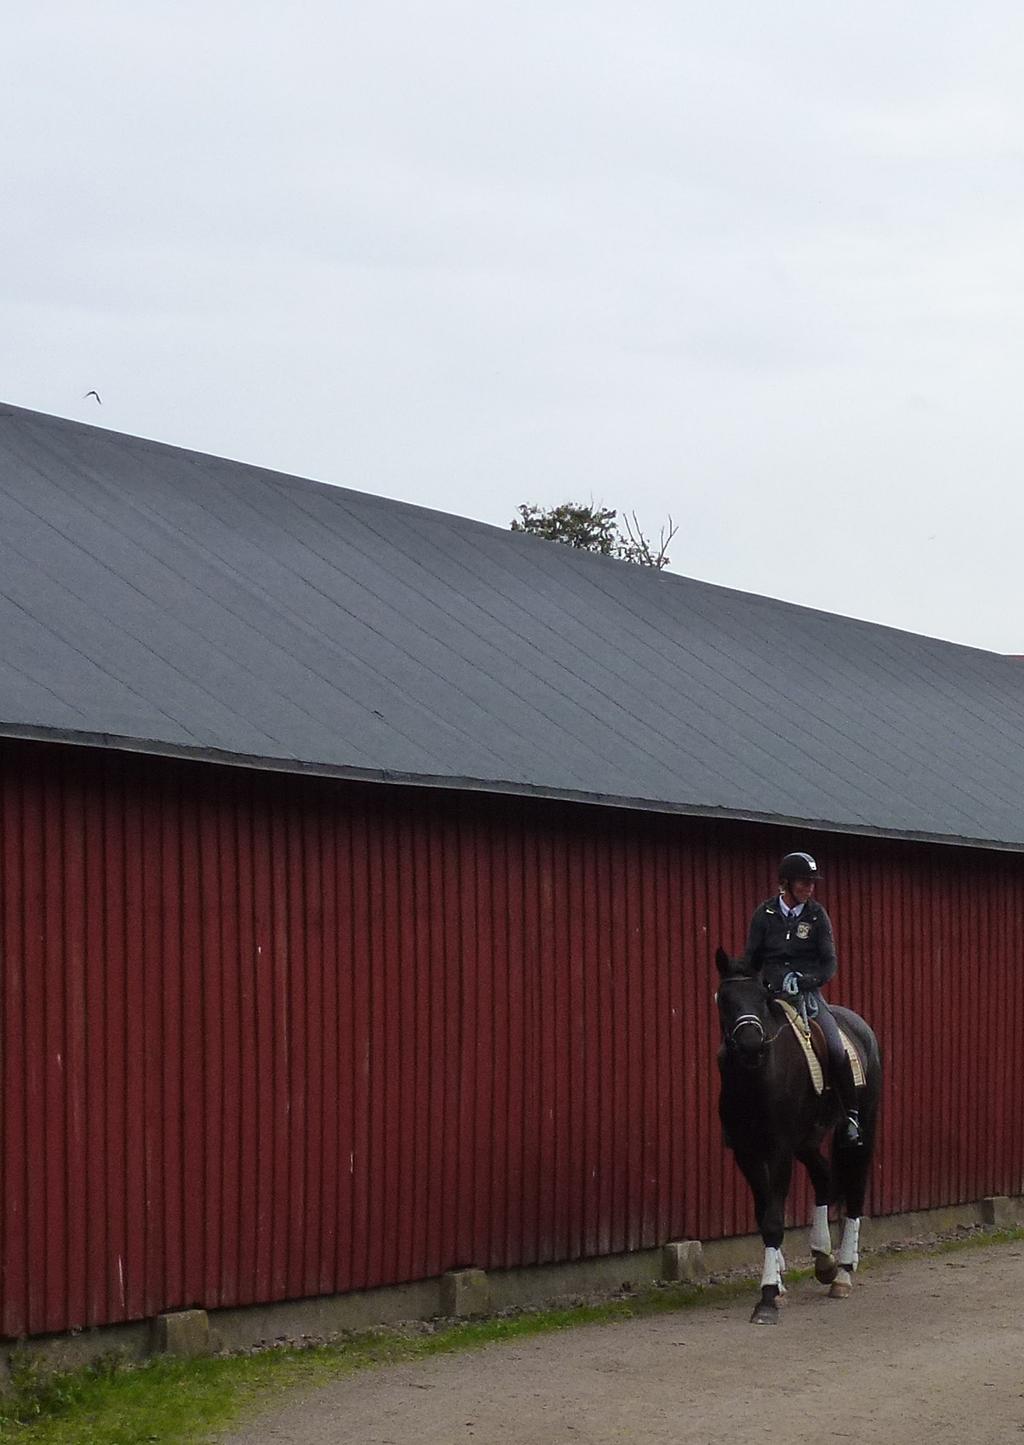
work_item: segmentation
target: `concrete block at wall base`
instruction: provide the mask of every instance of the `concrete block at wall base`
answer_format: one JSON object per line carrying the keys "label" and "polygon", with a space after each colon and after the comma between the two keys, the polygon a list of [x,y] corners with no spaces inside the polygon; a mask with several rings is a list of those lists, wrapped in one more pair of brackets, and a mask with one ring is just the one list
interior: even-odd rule
{"label": "concrete block at wall base", "polygon": [[705,1277],[706,1273],[701,1242],[694,1240],[671,1241],[662,1247],[662,1279],[668,1282],[695,1282]]}
{"label": "concrete block at wall base", "polygon": [[211,1352],[211,1343],[208,1314],[205,1310],[194,1309],[162,1314],[153,1319],[152,1347],[154,1352],[187,1358],[205,1355]]}
{"label": "concrete block at wall base", "polygon": [[472,1268],[446,1272],[442,1278],[441,1302],[443,1315],[456,1318],[466,1318],[488,1315],[492,1307],[492,1295],[490,1283],[486,1272],[480,1269]]}
{"label": "concrete block at wall base", "polygon": [[1006,1196],[993,1196],[984,1198],[981,1202],[982,1223],[999,1228],[1010,1229],[1016,1228],[1019,1223],[1017,1203]]}

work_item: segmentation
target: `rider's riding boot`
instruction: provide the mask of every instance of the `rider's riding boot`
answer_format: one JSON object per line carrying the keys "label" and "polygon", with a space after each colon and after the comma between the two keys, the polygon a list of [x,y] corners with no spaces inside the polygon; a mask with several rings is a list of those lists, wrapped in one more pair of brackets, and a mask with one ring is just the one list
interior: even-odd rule
{"label": "rider's riding boot", "polygon": [[837,1082],[840,1099],[846,1118],[839,1126],[839,1136],[844,1145],[857,1148],[863,1144],[863,1140],[858,1108],[858,1092],[853,1076],[852,1067],[847,1059],[847,1066],[840,1071]]}

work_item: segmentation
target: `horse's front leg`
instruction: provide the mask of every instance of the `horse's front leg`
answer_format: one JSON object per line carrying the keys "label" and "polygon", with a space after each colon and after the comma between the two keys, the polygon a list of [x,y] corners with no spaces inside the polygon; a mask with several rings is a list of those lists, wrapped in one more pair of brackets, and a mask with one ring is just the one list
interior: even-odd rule
{"label": "horse's front leg", "polygon": [[768,1161],[768,1180],[764,1208],[759,1222],[765,1250],[761,1286],[761,1296],[752,1313],[751,1322],[758,1324],[775,1324],[778,1319],[778,1300],[785,1292],[783,1278],[785,1262],[782,1252],[784,1232],[785,1205],[792,1173],[792,1158],[787,1154]]}

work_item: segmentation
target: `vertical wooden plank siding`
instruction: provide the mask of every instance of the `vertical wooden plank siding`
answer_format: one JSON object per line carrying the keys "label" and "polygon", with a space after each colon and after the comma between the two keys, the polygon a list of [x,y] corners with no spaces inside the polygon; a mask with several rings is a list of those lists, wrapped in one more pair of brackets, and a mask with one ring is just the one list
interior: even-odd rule
{"label": "vertical wooden plank siding", "polygon": [[[812,845],[828,875],[820,893],[837,926],[842,972],[830,995],[866,1013],[880,1034],[888,1061],[884,1121],[870,1211],[920,1209],[1024,1190],[1024,993],[1024,856],[898,843],[515,799],[336,783],[83,749],[9,742],[0,745],[0,1335],[13,1337],[140,1318],[167,1308],[235,1305],[399,1283],[465,1265],[500,1268],[648,1247],[677,1236],[709,1239],[753,1229],[747,1194],[721,1144],[716,1119],[714,946],[740,951],[750,911],[770,889],[776,858],[792,846]],[[792,1194],[792,1219],[805,1219],[810,1201],[802,1183]]]}

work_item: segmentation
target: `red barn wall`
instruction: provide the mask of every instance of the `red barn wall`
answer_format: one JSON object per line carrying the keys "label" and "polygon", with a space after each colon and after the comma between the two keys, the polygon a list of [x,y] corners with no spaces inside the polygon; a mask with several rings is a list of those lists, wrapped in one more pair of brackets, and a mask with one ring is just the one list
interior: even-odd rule
{"label": "red barn wall", "polygon": [[9,742],[0,745],[0,882],[2,886],[0,1332],[7,1337],[134,1319],[177,1307],[237,1305],[411,1281],[457,1266],[507,1267],[636,1249],[680,1237],[714,1238],[753,1229],[747,1196],[717,1131],[712,955],[718,941],[738,951],[752,907],[768,892],[779,852],[812,844],[828,876],[820,894],[836,923],[842,970],[831,996],[864,1012],[880,1033],[889,1069],[871,1210],[877,1214],[1020,1192],[1024,1178],[1024,1025],[1024,861],[1016,855],[822,835],[539,801],[340,783],[76,748]]}

